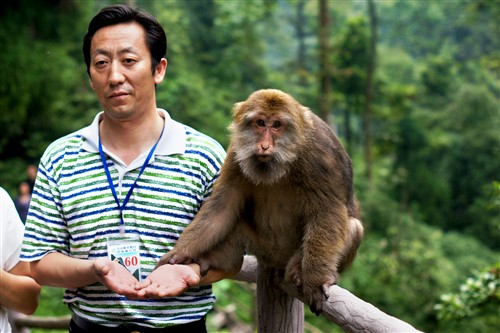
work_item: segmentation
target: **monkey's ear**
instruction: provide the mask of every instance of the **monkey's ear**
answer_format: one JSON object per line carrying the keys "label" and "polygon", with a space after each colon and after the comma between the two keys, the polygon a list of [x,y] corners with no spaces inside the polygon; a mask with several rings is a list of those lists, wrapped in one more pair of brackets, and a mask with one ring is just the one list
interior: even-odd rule
{"label": "monkey's ear", "polygon": [[240,109],[244,102],[237,102],[239,103],[235,103],[232,109],[232,115],[235,116],[236,114]]}

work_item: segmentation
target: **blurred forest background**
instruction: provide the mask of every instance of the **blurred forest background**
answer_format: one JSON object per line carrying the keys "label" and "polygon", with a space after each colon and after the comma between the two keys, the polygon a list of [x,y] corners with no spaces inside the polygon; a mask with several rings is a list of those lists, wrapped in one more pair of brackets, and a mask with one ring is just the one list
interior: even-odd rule
{"label": "blurred forest background", "polygon": [[[277,88],[286,91],[331,123],[354,161],[356,191],[361,203],[366,236],[354,265],[340,280],[340,285],[386,312],[428,332],[493,332],[500,328],[499,300],[500,238],[500,81],[500,2],[487,0],[421,1],[414,0],[356,1],[257,1],[208,0],[204,1],[127,1],[153,13],[166,28],[169,46],[167,78],[157,89],[158,106],[167,109],[174,118],[214,137],[226,147],[231,106],[260,88]],[[18,184],[26,178],[26,164],[35,164],[49,143],[57,138],[89,124],[101,108],[89,85],[80,45],[89,20],[100,8],[116,1],[40,0],[5,0],[0,5],[0,184],[15,198]],[[219,311],[236,307],[236,317],[250,325],[254,322],[254,295],[251,285],[222,280],[215,285]],[[38,315],[67,314],[58,289],[45,288]],[[338,332],[335,325],[306,311],[307,332]]]}

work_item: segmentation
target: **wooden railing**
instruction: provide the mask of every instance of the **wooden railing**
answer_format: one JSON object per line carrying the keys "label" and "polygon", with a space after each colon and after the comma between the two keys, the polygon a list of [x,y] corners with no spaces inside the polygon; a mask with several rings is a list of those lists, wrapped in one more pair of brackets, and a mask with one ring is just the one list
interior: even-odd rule
{"label": "wooden railing", "polygon": [[52,317],[44,316],[28,316],[23,314],[10,312],[9,315],[9,319],[11,323],[13,333],[29,333],[31,328],[46,329],[55,329],[68,330],[69,324],[71,317],[69,316],[57,316]]}
{"label": "wooden railing", "polygon": [[[238,275],[233,278],[237,280],[257,284],[258,331],[262,333],[297,333],[304,332],[304,297],[296,287],[276,279],[276,275],[273,269],[258,265],[257,260],[251,256],[246,256],[242,269]],[[409,324],[385,313],[374,306],[358,298],[346,290],[338,286],[331,286],[328,291],[328,299],[324,302],[322,315],[340,327],[346,332],[359,333],[414,332],[420,332]],[[25,333],[27,328],[36,328],[49,329],[68,328],[70,316],[58,317],[41,317],[17,315],[12,321],[14,333]]]}
{"label": "wooden railing", "polygon": [[[263,333],[272,332],[304,332],[304,306],[305,300],[301,292],[294,286],[275,279],[274,270],[259,266],[255,257],[247,256],[245,260],[241,271],[234,279],[249,282],[257,282],[258,321],[259,331]],[[385,313],[374,306],[360,299],[348,291],[338,286],[331,286],[328,291],[328,299],[324,302],[322,315],[340,327],[346,332],[359,333],[416,332],[420,332],[409,324]]]}

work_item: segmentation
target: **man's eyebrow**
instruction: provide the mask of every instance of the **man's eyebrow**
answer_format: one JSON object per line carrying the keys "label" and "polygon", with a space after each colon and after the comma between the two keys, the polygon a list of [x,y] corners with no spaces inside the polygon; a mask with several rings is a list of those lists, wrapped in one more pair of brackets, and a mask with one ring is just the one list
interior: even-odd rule
{"label": "man's eyebrow", "polygon": [[[98,55],[103,55],[107,56],[111,55],[111,52],[105,49],[103,49],[97,48],[99,49],[95,49],[93,53],[93,56]],[[135,49],[134,47],[128,47],[123,49],[122,49],[117,53],[120,54],[132,53],[136,54],[138,53]]]}

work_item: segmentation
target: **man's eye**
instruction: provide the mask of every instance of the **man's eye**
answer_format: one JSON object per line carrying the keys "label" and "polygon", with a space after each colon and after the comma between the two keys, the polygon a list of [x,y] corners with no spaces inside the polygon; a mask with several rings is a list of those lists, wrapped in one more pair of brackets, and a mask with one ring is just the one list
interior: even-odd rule
{"label": "man's eye", "polygon": [[124,60],[124,63],[127,64],[132,64],[136,62],[136,60],[131,58],[128,58]]}
{"label": "man's eye", "polygon": [[105,61],[96,61],[95,64],[96,67],[101,67],[105,66],[107,62]]}

